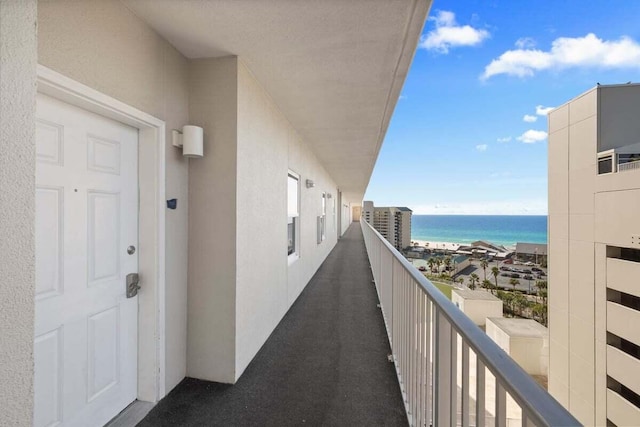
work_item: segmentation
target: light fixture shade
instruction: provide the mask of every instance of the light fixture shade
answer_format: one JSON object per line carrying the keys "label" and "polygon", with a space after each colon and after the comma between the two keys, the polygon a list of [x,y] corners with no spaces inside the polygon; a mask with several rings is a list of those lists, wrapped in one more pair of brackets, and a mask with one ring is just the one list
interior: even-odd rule
{"label": "light fixture shade", "polygon": [[182,127],[183,157],[194,157],[198,158],[203,157],[203,128],[196,126],[190,125],[186,125]]}

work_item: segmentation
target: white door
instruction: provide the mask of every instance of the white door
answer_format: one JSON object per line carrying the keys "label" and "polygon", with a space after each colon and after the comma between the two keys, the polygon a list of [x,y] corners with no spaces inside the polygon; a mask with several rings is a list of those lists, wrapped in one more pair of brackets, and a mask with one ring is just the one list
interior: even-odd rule
{"label": "white door", "polygon": [[[138,133],[136,129],[43,95],[38,95],[36,133],[36,255],[35,392],[34,426],[102,426],[134,400],[137,393],[137,297],[126,298],[125,283],[127,274],[138,272],[138,186],[137,175]],[[126,249],[130,246],[136,247],[136,252],[130,255]]]}

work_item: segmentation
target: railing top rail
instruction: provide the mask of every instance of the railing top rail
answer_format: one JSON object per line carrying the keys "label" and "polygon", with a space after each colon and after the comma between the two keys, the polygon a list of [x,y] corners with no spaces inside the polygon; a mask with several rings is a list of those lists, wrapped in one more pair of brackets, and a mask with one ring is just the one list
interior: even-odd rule
{"label": "railing top rail", "polygon": [[460,310],[437,288],[368,223],[361,218],[361,225],[370,229],[381,241],[406,271],[421,287],[435,306],[447,319],[455,330],[460,334],[477,356],[500,382],[511,396],[522,407],[523,417],[527,416],[535,425],[544,426],[581,426],[580,422],[575,418],[528,374],[469,318]]}

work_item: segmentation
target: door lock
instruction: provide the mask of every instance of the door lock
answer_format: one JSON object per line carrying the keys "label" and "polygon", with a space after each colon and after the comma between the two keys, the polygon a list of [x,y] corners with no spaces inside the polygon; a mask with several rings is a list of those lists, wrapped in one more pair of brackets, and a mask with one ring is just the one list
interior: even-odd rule
{"label": "door lock", "polygon": [[131,273],[126,276],[126,297],[129,298],[135,297],[138,293],[138,291],[141,287],[139,285],[139,273]]}

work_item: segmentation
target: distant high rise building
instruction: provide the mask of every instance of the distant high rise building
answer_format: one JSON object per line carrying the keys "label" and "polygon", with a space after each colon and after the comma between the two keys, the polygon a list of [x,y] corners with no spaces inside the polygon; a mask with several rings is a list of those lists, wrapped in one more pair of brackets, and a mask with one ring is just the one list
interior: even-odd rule
{"label": "distant high rise building", "polygon": [[371,225],[397,249],[401,250],[411,245],[411,224],[412,210],[406,207],[374,207],[373,201],[363,201],[362,217]]}
{"label": "distant high rise building", "polygon": [[640,322],[640,84],[600,85],[549,113],[549,321],[550,345],[549,392],[585,425],[640,425],[640,330],[637,326]]}

